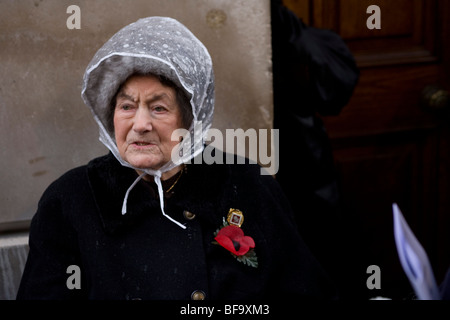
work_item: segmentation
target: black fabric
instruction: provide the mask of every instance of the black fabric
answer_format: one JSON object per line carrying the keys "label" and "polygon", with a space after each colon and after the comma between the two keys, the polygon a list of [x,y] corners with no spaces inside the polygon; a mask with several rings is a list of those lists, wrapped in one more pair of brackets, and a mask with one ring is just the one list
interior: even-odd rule
{"label": "black fabric", "polygon": [[[134,170],[121,166],[113,155],[109,155],[92,160],[88,165],[71,170],[49,186],[40,200],[37,212],[33,218],[30,233],[30,250],[17,297],[19,299],[163,299],[185,300],[190,298],[193,291],[202,290],[208,299],[287,299],[291,298],[322,299],[336,299],[334,287],[300,237],[295,225],[290,207],[276,181],[273,177],[260,174],[260,167],[252,164],[220,165],[192,164],[179,180],[172,195],[165,203],[165,212],[188,227],[184,230],[162,216],[157,199],[151,196],[151,185],[141,180],[129,194],[127,215],[122,216],[121,207],[125,192],[138,175]],[[214,232],[220,227],[230,208],[240,209],[244,215],[243,232],[255,240],[259,266],[255,269],[239,262],[221,246],[213,244]],[[66,272],[69,265],[80,266],[82,278],[81,290],[69,290],[65,284],[69,276]],[[195,214],[194,220],[183,220],[183,209]]]}
{"label": "black fabric", "polygon": [[443,281],[440,285],[440,289],[441,299],[444,300],[449,301],[450,299],[450,268],[449,268]]}
{"label": "black fabric", "polygon": [[302,116],[309,116],[318,113],[322,115],[338,115],[344,106],[349,102],[359,78],[359,71],[352,54],[340,36],[330,30],[320,29],[308,26],[291,11],[284,6],[280,0],[272,0],[271,12],[272,22],[272,40],[275,94],[275,107]]}
{"label": "black fabric", "polygon": [[[340,194],[334,164],[332,146],[320,116],[338,115],[348,102],[359,79],[359,72],[352,54],[342,39],[334,32],[308,26],[290,10],[283,6],[282,1],[272,0],[272,38],[274,85],[274,127],[279,130],[279,170],[276,176],[278,181],[292,205],[299,228],[304,240],[321,263],[339,284],[343,292],[359,295],[351,284],[351,279],[358,275],[353,269],[349,257],[355,255],[350,250],[348,237],[352,230],[346,229],[345,216],[340,207]],[[348,261],[345,266],[338,261]]]}

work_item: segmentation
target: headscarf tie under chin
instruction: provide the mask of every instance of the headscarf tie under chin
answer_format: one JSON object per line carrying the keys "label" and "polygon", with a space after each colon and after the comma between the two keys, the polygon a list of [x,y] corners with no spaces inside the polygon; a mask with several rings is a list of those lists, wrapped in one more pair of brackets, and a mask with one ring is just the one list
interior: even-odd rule
{"label": "headscarf tie under chin", "polygon": [[[164,208],[164,197],[162,185],[161,180],[161,176],[157,175],[154,175],[154,180],[157,186],[158,190],[159,197],[161,210],[163,215],[164,216],[171,221],[179,226],[184,229],[186,229],[186,226],[180,223],[165,213]],[[122,215],[125,215],[127,211],[127,203],[128,197],[130,192],[139,181],[146,175],[148,175],[146,173],[142,173],[133,183],[127,190],[125,196],[122,207]]]}

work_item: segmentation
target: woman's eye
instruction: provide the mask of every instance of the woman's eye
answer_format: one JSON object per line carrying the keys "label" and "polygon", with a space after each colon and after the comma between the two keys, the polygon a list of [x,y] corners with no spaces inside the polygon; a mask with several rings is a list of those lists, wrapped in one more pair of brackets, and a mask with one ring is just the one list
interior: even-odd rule
{"label": "woman's eye", "polygon": [[133,108],[129,105],[122,105],[122,110],[127,111],[132,109]]}
{"label": "woman's eye", "polygon": [[165,107],[161,106],[155,106],[154,109],[154,111],[159,112],[163,112],[167,109]]}

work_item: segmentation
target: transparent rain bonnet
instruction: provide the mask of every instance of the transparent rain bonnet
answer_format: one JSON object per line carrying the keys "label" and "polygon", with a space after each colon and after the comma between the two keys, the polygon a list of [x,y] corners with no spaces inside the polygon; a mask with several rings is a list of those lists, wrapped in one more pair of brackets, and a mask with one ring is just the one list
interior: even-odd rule
{"label": "transparent rain bonnet", "polygon": [[[136,73],[145,74],[149,73],[166,77],[184,90],[190,100],[193,115],[193,119],[189,131],[173,152],[179,155],[176,160],[171,160],[157,170],[139,168],[143,173],[128,189],[123,200],[122,214],[126,214],[128,195],[143,176],[147,174],[153,176],[158,189],[162,214],[181,227],[186,227],[165,214],[163,191],[161,183],[161,175],[179,165],[187,162],[203,151],[204,140],[211,125],[214,111],[214,78],[212,61],[207,49],[186,27],[174,19],[165,17],[150,17],[142,19],[125,27],[118,32],[99,49],[87,67],[83,78],[82,97],[86,105],[90,108],[99,127],[99,139],[112,153],[123,166],[137,169],[121,158],[116,144],[114,131],[108,124],[108,116],[111,106],[111,102],[120,86],[132,75]],[[194,134],[194,125],[197,121],[201,121],[202,135]]]}

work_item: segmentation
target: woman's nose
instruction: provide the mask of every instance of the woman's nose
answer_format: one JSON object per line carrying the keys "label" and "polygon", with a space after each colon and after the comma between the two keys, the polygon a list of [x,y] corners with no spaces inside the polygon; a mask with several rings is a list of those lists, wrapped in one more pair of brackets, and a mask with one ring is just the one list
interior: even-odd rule
{"label": "woman's nose", "polygon": [[139,107],[136,112],[135,116],[134,117],[133,130],[138,133],[144,133],[152,130],[152,121],[151,117],[150,112],[147,108],[141,107]]}

